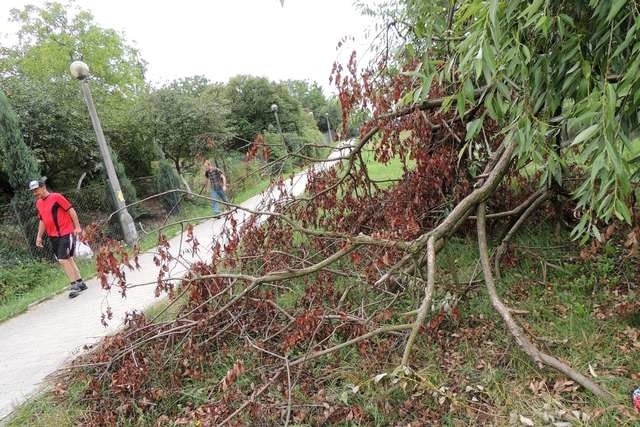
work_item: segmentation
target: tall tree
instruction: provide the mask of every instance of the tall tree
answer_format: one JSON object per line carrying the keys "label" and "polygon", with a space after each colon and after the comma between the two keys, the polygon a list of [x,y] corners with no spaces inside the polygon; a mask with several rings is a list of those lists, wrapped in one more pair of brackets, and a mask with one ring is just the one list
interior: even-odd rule
{"label": "tall tree", "polygon": [[8,93],[10,102],[21,119],[21,129],[25,142],[39,161],[43,171],[51,180],[53,184],[69,185],[77,180],[80,175],[85,172],[92,174],[99,168],[100,156],[91,125],[87,118],[86,108],[76,85],[48,84],[24,76],[6,79],[0,84]]}
{"label": "tall tree", "polygon": [[274,115],[271,108],[274,103],[278,106],[278,115],[283,132],[299,132],[299,118],[303,111],[300,104],[289,92],[286,85],[274,83],[265,78],[242,75],[231,78],[227,84],[225,93],[230,103],[231,117],[235,132],[241,139],[238,144],[245,145],[247,141],[252,141],[256,135],[268,129],[278,131]]}
{"label": "tall tree", "polygon": [[40,178],[40,171],[36,158],[24,142],[21,133],[18,118],[9,103],[7,98],[4,93],[0,90],[0,153],[2,161],[2,168],[7,174],[11,185],[17,194],[29,194],[25,189],[30,180],[36,179]]}
{"label": "tall tree", "polygon": [[[31,180],[40,178],[40,171],[38,163],[34,155],[23,141],[17,116],[11,107],[4,93],[0,90],[0,158],[2,162],[2,168],[8,176],[8,180],[14,191],[14,195],[12,199],[12,205],[19,224],[29,243],[35,242],[37,230],[37,220],[31,208],[33,204],[32,196],[26,188]],[[29,246],[31,250],[35,250],[35,246]]]}
{"label": "tall tree", "polygon": [[91,12],[79,9],[72,1],[66,6],[56,2],[48,2],[42,8],[31,5],[11,10],[11,20],[19,24],[17,45],[4,49],[0,62],[0,72],[6,77],[16,75],[27,75],[42,82],[47,81],[69,82],[71,78],[68,71],[70,63],[75,60],[82,60],[89,64],[94,80],[98,81],[102,90],[118,96],[130,96],[144,89],[145,85],[144,77],[145,65],[137,50],[126,43],[124,37],[114,30],[102,28],[95,23]]}
{"label": "tall tree", "polygon": [[[74,60],[81,59],[89,64],[92,74],[91,85],[106,135],[113,141],[115,151],[140,152],[140,148],[125,150],[129,147],[138,147],[150,144],[150,139],[136,140],[129,123],[136,96],[146,90],[144,75],[145,65],[137,50],[127,44],[123,36],[115,31],[98,26],[89,12],[78,9],[72,2],[65,6],[54,1],[41,7],[29,6],[11,11],[12,20],[20,25],[17,44],[0,50],[0,85],[7,93],[13,106],[21,119],[26,142],[38,156],[48,176],[67,185],[84,172],[94,174],[99,158],[94,138],[78,86],[68,73],[69,64]],[[139,169],[137,164],[129,169]]]}
{"label": "tall tree", "polygon": [[226,100],[221,96],[221,90],[215,86],[210,85],[206,78],[198,76],[177,80],[153,92],[150,98],[154,137],[167,158],[172,161],[178,173],[182,173],[184,166],[192,164],[221,146],[230,138],[230,132],[228,128],[228,108]]}
{"label": "tall tree", "polygon": [[341,127],[341,116],[339,103],[335,97],[331,98],[326,98],[321,87],[317,82],[311,82],[304,80],[288,80],[283,82],[289,92],[301,105],[305,111],[311,112],[318,128],[323,132],[327,132],[330,127],[333,133]]}

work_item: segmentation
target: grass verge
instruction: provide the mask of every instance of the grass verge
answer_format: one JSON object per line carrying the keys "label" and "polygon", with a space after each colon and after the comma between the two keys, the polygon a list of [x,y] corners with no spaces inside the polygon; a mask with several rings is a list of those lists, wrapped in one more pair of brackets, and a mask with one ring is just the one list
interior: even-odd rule
{"label": "grass verge", "polygon": [[[363,425],[398,425],[421,420],[440,425],[532,425],[588,425],[592,426],[633,425],[640,421],[633,413],[629,401],[629,393],[640,377],[640,364],[637,360],[638,339],[637,284],[631,280],[634,267],[620,262],[624,254],[618,247],[607,247],[598,259],[586,261],[576,256],[576,248],[564,236],[554,237],[551,226],[536,223],[519,234],[506,260],[498,290],[508,307],[520,310],[517,319],[536,344],[609,389],[616,396],[616,405],[606,404],[551,369],[539,369],[517,346],[488,300],[483,284],[473,282],[477,250],[474,236],[455,237],[439,256],[437,270],[439,289],[435,296],[433,309],[417,342],[411,364],[417,375],[390,382],[387,377],[376,380],[376,375],[388,373],[398,364],[401,352],[391,351],[380,358],[377,339],[371,340],[371,351],[363,353],[354,346],[306,365],[304,370],[313,378],[323,378],[322,400],[333,408],[358,408],[362,413]],[[229,343],[224,352],[213,358],[201,381],[191,381],[177,394],[149,412],[141,413],[134,424],[153,425],[162,413],[175,413],[175,407],[203,404],[232,361],[245,359],[248,355],[242,342]],[[60,425],[75,425],[85,411],[78,389],[87,389],[79,379],[62,398],[50,392],[21,407],[9,425],[29,425],[52,421]],[[305,384],[293,388],[293,416],[301,420],[318,406],[317,397],[304,392]],[[408,289],[393,308],[396,313],[414,310],[421,297],[420,291]],[[306,286],[302,281],[291,285],[292,296],[278,300],[281,307],[291,308]],[[236,386],[244,393],[250,394],[251,373],[247,373]],[[457,310],[455,317],[448,312],[436,322],[438,311],[445,301]],[[281,391],[274,390],[266,400],[282,401]],[[161,305],[147,313],[152,317],[166,307]],[[168,321],[175,312],[167,309],[161,318]],[[362,295],[355,289],[348,295],[358,300]],[[240,417],[236,421],[250,423],[252,419]]]}

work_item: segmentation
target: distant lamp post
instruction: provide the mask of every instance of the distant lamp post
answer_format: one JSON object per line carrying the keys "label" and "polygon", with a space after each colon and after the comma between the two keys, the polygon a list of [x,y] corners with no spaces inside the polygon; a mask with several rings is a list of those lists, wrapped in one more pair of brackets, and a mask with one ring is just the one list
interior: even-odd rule
{"label": "distant lamp post", "polygon": [[278,129],[278,130],[280,134],[287,153],[291,152],[290,151],[284,136],[280,123],[278,113],[278,105],[274,103],[274,104],[271,105],[271,110],[274,114]]}
{"label": "distant lamp post", "polygon": [[131,216],[126,208],[125,201],[115,170],[110,153],[101,126],[87,80],[90,75],[88,65],[81,61],[74,61],[70,66],[70,72],[73,77],[78,80],[84,97],[96,136],[98,144],[105,166],[110,187],[115,200],[118,211],[118,215],[125,241],[129,244],[135,243],[138,239],[138,234]]}
{"label": "distant lamp post", "polygon": [[329,138],[329,142],[332,143],[332,137],[329,118],[329,114],[328,111],[325,115],[327,123],[328,132]]}

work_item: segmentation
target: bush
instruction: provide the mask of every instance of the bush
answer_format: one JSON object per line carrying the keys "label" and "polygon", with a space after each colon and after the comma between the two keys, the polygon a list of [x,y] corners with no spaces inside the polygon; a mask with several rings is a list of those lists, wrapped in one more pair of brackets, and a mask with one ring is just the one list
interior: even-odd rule
{"label": "bush", "polygon": [[51,264],[44,262],[32,262],[16,265],[0,270],[0,303],[4,303],[12,297],[22,295],[26,293],[49,280],[51,272]]}
{"label": "bush", "polygon": [[[269,171],[272,176],[287,172],[292,170],[292,159],[287,157],[287,149],[283,141],[283,137],[280,134],[268,132],[264,134],[265,142],[269,148],[269,156],[268,163],[270,164]],[[284,139],[288,141],[296,134],[284,134]],[[293,146],[292,149],[296,149]]]}
{"label": "bush", "polygon": [[[168,160],[164,159],[159,161],[158,166],[158,171],[156,175],[156,188],[158,194],[166,191],[178,189],[182,188],[181,180],[171,163]],[[179,204],[182,198],[182,193],[173,192],[165,195],[161,196],[160,200],[166,211],[175,213],[179,212]]]}
{"label": "bush", "polygon": [[[130,204],[135,202],[138,200],[137,193],[135,188],[127,176],[125,171],[124,166],[117,156],[117,154],[112,151],[111,152],[113,163],[125,201],[125,204]],[[140,214],[136,205],[127,209],[134,219]],[[115,205],[115,199],[114,201],[113,210],[118,209]]]}
{"label": "bush", "polygon": [[24,229],[16,225],[4,224],[0,228],[0,270],[21,262],[24,262],[32,259],[30,248],[25,241]]}
{"label": "bush", "polygon": [[73,204],[82,222],[84,223],[83,217],[86,212],[97,211],[104,213],[110,213],[113,209],[113,203],[110,192],[107,185],[103,183],[93,183],[78,190],[66,192],[64,194]]}

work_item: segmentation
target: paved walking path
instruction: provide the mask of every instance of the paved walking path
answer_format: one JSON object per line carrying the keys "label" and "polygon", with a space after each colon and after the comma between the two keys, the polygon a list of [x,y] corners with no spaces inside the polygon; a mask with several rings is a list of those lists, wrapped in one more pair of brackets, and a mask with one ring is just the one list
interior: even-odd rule
{"label": "paved walking path", "polygon": [[[110,293],[102,289],[96,278],[86,281],[89,288],[74,299],[69,299],[66,292],[33,307],[25,313],[0,324],[0,421],[11,413],[14,408],[39,391],[46,383],[45,378],[84,352],[103,337],[114,333],[121,327],[124,314],[133,310],[142,310],[159,301],[154,296],[154,285],[128,288],[126,298],[122,298],[115,287]],[[183,276],[187,264],[195,258],[206,260],[210,258],[212,244],[226,223],[224,218],[204,222],[194,227],[194,235],[199,241],[201,250],[195,257],[184,247],[178,254],[181,236],[177,236],[170,241],[172,254],[176,259],[170,271],[170,277]],[[140,270],[127,271],[127,282],[131,284],[152,282],[157,279],[158,270],[153,261],[155,249],[140,255]],[[253,210],[260,210],[268,198],[277,196],[272,189],[246,201],[240,206]],[[290,186],[290,193],[295,196],[302,193],[306,185],[306,173],[301,173],[284,182]],[[101,323],[101,314],[107,306],[111,307],[113,318],[106,329]],[[233,213],[235,219],[240,225],[250,216],[244,211],[238,210]],[[340,151],[335,151],[329,158],[339,157]],[[324,168],[333,166],[332,162],[320,166]]]}

